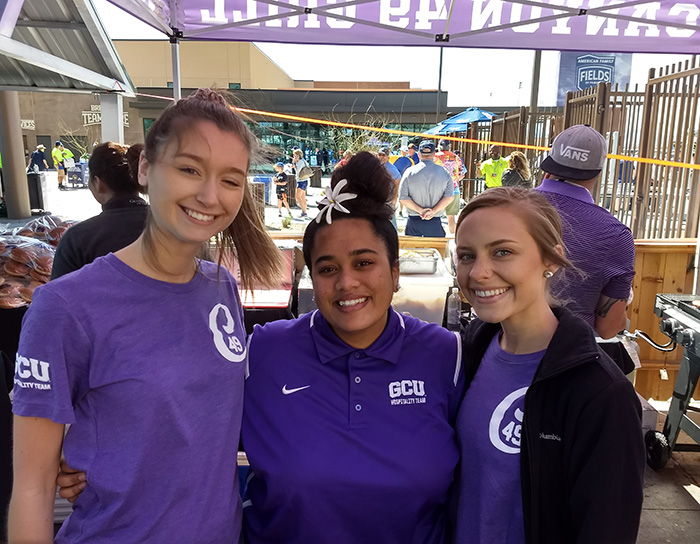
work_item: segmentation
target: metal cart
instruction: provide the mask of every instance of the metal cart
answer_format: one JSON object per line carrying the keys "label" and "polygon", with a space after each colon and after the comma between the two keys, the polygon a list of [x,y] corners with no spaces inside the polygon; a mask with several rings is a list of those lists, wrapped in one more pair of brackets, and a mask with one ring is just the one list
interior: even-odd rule
{"label": "metal cart", "polygon": [[[647,462],[651,468],[656,470],[664,467],[673,451],[700,451],[700,427],[687,414],[688,410],[694,410],[689,404],[700,377],[700,295],[691,295],[660,294],[656,296],[655,307],[655,314],[661,318],[660,329],[674,343],[683,347],[684,354],[674,388],[670,406],[662,432],[652,430],[646,433]],[[681,430],[685,431],[697,444],[676,444]]]}

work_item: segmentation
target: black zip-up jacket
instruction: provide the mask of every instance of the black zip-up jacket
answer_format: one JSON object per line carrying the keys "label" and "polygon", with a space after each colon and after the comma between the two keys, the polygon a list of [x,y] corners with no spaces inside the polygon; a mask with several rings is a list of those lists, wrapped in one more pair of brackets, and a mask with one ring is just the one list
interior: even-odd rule
{"label": "black zip-up jacket", "polygon": [[[602,543],[620,544],[635,543],[641,515],[645,454],[641,425],[641,405],[632,385],[609,357],[599,349],[589,325],[565,309],[553,309],[559,324],[526,394],[520,458],[525,538],[528,543]],[[467,386],[471,383],[490,341],[500,328],[500,324],[492,324],[477,320],[469,325],[465,334],[464,358]]]}

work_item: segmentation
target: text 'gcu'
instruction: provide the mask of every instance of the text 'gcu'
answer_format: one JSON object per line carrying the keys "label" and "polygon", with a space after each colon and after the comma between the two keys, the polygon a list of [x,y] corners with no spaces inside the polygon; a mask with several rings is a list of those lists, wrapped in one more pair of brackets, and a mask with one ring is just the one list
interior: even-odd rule
{"label": "text 'gcu'", "polygon": [[36,380],[42,382],[50,382],[49,369],[49,363],[32,358],[27,358],[18,354],[16,356],[15,372],[16,376],[24,380],[32,377]]}
{"label": "text 'gcu'", "polygon": [[389,383],[389,397],[394,398],[401,396],[425,396],[425,392],[424,381],[418,380],[403,380],[399,381]]}

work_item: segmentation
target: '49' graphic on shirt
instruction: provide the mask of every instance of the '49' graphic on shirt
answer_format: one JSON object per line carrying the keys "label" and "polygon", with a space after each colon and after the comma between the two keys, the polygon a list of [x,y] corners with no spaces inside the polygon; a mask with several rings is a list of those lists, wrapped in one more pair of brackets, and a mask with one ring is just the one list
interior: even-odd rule
{"label": "'49' graphic on shirt", "polygon": [[524,398],[527,391],[528,387],[524,387],[511,393],[504,398],[495,409],[491,417],[489,425],[489,437],[492,444],[499,450],[505,453],[514,454],[519,453],[520,449],[523,416]]}
{"label": "'49' graphic on shirt", "polygon": [[[212,333],[215,347],[224,358],[232,362],[240,362],[244,360],[246,356],[246,350],[244,345],[241,341],[235,334],[235,322],[228,307],[219,303],[213,307],[209,315],[209,327]],[[220,321],[220,316],[223,317],[223,322]]]}

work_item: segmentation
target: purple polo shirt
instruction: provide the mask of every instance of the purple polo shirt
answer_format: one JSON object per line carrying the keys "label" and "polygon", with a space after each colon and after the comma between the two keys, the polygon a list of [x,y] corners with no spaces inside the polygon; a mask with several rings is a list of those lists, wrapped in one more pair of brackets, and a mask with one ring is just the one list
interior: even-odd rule
{"label": "purple polo shirt", "polygon": [[339,340],[318,310],[291,321],[279,321],[256,327],[249,344],[249,375],[246,381],[242,441],[252,469],[244,499],[244,534],[250,544],[266,542],[355,544],[360,543],[447,543],[447,497],[459,455],[453,426],[463,384],[459,337],[438,326],[389,310],[389,320],[383,334],[368,349],[356,349]]}
{"label": "purple polo shirt", "polygon": [[553,295],[563,302],[575,314],[582,318],[593,327],[595,326],[595,309],[601,294],[614,299],[627,299],[630,293],[635,272],[634,267],[635,252],[634,239],[630,230],[606,210],[596,205],[591,195],[585,187],[568,182],[546,178],[536,190],[548,199],[558,211],[562,219],[562,231],[567,256],[578,270],[568,270],[563,274],[559,273],[554,276],[551,287]]}

